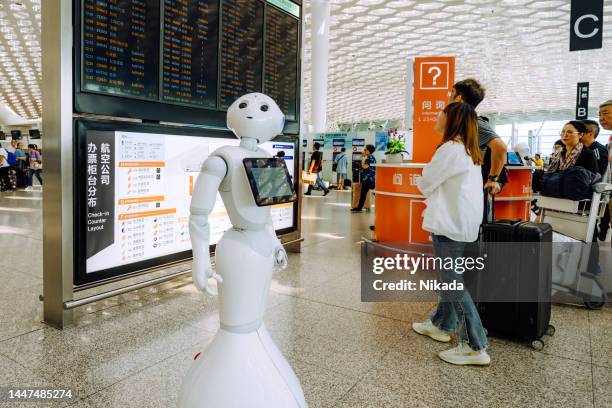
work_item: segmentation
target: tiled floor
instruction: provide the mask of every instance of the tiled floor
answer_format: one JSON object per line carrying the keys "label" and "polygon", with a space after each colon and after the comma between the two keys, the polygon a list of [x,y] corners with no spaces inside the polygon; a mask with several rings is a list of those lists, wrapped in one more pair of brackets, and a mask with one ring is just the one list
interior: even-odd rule
{"label": "tiled floor", "polygon": [[[558,329],[541,353],[526,346],[492,338],[491,342],[492,366],[484,368],[456,368],[440,361],[435,353],[448,347],[414,334],[409,328],[410,321],[424,319],[433,305],[428,303],[360,303],[359,239],[368,233],[370,214],[349,214],[349,194],[335,192],[327,197],[306,197],[303,212],[303,253],[290,255],[290,268],[275,276],[265,320],[272,335],[297,372],[310,407],[612,407],[612,308],[594,312],[572,306],[553,306],[553,323]],[[178,387],[196,352],[203,349],[211,339],[218,324],[216,301],[197,292],[187,277],[78,309],[75,326],[61,332],[41,324],[41,306],[38,297],[42,290],[41,194],[33,191],[0,195],[0,386],[35,386],[74,387],[78,396],[73,407],[173,407]]]}

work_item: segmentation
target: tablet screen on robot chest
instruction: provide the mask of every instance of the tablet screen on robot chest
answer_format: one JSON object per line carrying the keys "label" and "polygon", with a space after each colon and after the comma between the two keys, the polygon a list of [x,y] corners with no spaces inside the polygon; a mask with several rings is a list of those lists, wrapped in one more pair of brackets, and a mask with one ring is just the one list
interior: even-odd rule
{"label": "tablet screen on robot chest", "polygon": [[243,161],[246,172],[255,201],[258,206],[267,206],[296,201],[296,196],[292,186],[292,181],[284,160],[280,158],[245,158]]}

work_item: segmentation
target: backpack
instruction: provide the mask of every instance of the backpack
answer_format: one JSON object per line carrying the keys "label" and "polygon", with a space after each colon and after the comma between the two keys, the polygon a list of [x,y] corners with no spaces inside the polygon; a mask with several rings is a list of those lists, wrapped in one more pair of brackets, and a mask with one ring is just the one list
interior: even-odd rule
{"label": "backpack", "polygon": [[8,154],[7,160],[8,164],[12,166],[16,166],[17,165],[17,161],[16,156],[15,154],[11,152],[7,152]]}

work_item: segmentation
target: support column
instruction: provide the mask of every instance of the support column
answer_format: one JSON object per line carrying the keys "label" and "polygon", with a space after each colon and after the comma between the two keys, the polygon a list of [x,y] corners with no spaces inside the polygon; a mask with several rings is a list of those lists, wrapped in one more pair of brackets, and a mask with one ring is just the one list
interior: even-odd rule
{"label": "support column", "polygon": [[512,123],[511,134],[510,147],[511,149],[518,144],[518,127],[516,123],[514,122]]}
{"label": "support column", "polygon": [[330,0],[313,0],[311,8],[312,12],[311,25],[311,119],[313,133],[324,133],[326,129],[327,96],[328,82],[329,46],[330,14]]}
{"label": "support column", "polygon": [[414,117],[414,109],[413,105],[414,101],[414,58],[409,58],[407,62],[406,101],[404,127],[405,131],[412,131],[414,127],[413,123]]}
{"label": "support column", "polygon": [[48,324],[61,329],[72,322],[72,311],[64,310],[64,302],[73,299],[73,171],[72,88],[73,82],[72,67],[72,0],[42,0],[42,89],[43,127],[45,134],[45,181],[43,191],[43,291],[44,305],[43,309],[44,321]]}

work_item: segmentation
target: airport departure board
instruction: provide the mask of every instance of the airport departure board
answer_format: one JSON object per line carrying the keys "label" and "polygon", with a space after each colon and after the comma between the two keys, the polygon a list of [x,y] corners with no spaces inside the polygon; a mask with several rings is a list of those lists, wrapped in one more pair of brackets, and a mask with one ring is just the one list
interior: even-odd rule
{"label": "airport departure board", "polygon": [[159,92],[159,0],[83,0],[82,61],[82,86],[84,90],[114,95],[157,100]]}
{"label": "airport departure board", "polygon": [[73,0],[76,14],[82,19],[75,27],[75,77],[74,112],[171,122],[199,124],[221,127],[225,124],[225,110],[241,95],[252,92],[265,92],[274,99],[285,114],[287,120],[286,133],[299,132],[299,69],[301,13],[301,1],[281,0]]}
{"label": "airport departure board", "polygon": [[164,0],[163,37],[163,92],[162,97],[164,101],[209,108],[216,108],[217,98],[219,0]]}
{"label": "airport departure board", "polygon": [[265,47],[265,72],[264,93],[274,99],[285,114],[287,120],[297,120],[297,94],[298,72],[298,60],[299,22],[294,18],[274,8],[268,8],[266,18]]}
{"label": "airport departure board", "polygon": [[223,7],[221,51],[220,104],[222,109],[227,109],[233,101],[244,94],[252,92],[261,92],[262,88],[263,66],[263,4],[258,1],[246,0],[223,0]]}

